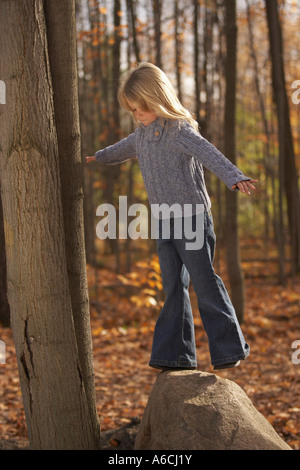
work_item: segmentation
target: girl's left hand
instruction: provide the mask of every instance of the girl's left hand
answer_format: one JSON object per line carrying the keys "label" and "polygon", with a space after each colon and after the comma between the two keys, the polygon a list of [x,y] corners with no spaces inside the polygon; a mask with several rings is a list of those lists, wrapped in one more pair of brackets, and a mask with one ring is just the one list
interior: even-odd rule
{"label": "girl's left hand", "polygon": [[249,195],[251,194],[251,191],[249,190],[255,191],[256,188],[255,187],[252,183],[256,183],[259,181],[257,180],[249,179],[251,180],[246,180],[239,182],[236,184],[232,186],[232,190],[234,190],[238,188],[242,193],[245,193]]}

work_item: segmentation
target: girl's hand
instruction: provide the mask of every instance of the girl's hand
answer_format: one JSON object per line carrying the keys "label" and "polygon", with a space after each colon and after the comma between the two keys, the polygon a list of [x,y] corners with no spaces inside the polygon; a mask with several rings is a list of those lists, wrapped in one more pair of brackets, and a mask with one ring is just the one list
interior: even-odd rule
{"label": "girl's hand", "polygon": [[94,156],[86,156],[86,162],[89,163],[92,161],[96,161],[96,157]]}
{"label": "girl's hand", "polygon": [[252,183],[257,183],[258,181],[259,180],[255,180],[251,179],[252,180],[246,180],[239,182],[231,187],[234,190],[238,188],[242,193],[245,193],[249,195],[251,194],[251,191],[249,190],[255,191],[256,188],[254,187]]}

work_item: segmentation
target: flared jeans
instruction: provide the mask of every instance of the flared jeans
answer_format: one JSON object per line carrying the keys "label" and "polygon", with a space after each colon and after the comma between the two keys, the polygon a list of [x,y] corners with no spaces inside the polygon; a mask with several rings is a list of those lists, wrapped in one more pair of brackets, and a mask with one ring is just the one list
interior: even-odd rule
{"label": "flared jeans", "polygon": [[191,281],[197,297],[199,310],[204,329],[207,335],[212,366],[234,362],[245,358],[249,355],[250,349],[244,338],[232,303],[222,280],[214,271],[213,264],[216,237],[211,213],[205,213],[192,216],[193,228],[197,227],[196,217],[200,217],[202,221],[201,227],[196,229],[203,231],[201,248],[191,249],[191,239],[186,237],[184,227],[184,218],[181,219],[182,228],[180,236],[176,236],[174,226],[179,222],[174,219],[169,219],[170,233],[166,235],[162,233],[162,226],[165,221],[160,221],[157,244],[163,287],[166,295],[165,302],[156,323],[153,340],[152,352],[149,365],[153,367],[164,366],[178,368],[196,368],[197,362],[193,317],[189,294],[189,285]]}

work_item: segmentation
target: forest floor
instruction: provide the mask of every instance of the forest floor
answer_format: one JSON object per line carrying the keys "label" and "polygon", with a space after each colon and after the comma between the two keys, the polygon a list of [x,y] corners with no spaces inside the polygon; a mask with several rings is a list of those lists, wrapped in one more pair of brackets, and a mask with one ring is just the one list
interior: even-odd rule
{"label": "forest floor", "polygon": [[[142,418],[152,387],[159,372],[148,366],[155,323],[163,302],[158,258],[154,256],[143,262],[136,262],[131,273],[119,275],[104,266],[98,269],[88,267],[91,313],[91,320],[94,348],[95,380],[97,405],[102,431],[115,429],[128,423],[134,418]],[[257,409],[264,415],[284,441],[295,450],[300,450],[300,353],[293,343],[300,340],[300,278],[289,280],[285,286],[278,285],[272,262],[248,260],[243,262],[245,277],[245,320],[242,326],[245,337],[251,348],[251,355],[239,367],[217,372],[221,376],[234,381],[241,386]],[[0,337],[6,344],[6,364],[0,365],[0,440],[26,440],[27,433],[11,329],[1,328]],[[191,296],[194,313],[199,370],[214,373],[210,364],[207,338],[199,317],[195,295],[191,287]],[[227,286],[226,273],[219,270]]]}

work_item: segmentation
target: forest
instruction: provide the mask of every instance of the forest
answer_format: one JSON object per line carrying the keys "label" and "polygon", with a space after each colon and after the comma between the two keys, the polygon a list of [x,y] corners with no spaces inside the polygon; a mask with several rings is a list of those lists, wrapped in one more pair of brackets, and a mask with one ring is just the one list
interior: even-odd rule
{"label": "forest", "polygon": [[[138,236],[131,237],[120,223],[120,196],[127,196],[127,205],[145,208],[145,218],[149,217],[149,204],[138,160],[132,159],[117,165],[86,164],[86,158],[124,138],[136,129],[131,114],[120,107],[117,94],[120,82],[126,73],[141,62],[149,62],[161,68],[170,79],[182,104],[192,113],[198,123],[201,134],[247,175],[257,180],[255,192],[248,196],[229,190],[215,174],[204,168],[206,185],[210,196],[217,240],[214,267],[226,285],[251,352],[249,358],[236,368],[218,371],[218,375],[240,385],[255,406],[292,450],[300,450],[300,117],[300,3],[296,0],[53,0],[12,0],[0,3],[0,130],[0,449],[24,448],[45,449],[100,449],[100,434],[141,421],[159,371],[148,367],[155,325],[165,299],[156,242],[148,233],[142,235],[140,218]],[[208,341],[198,310],[196,294],[191,284],[189,289],[194,319],[198,370],[212,373]],[[98,229],[105,205],[116,208],[117,237],[99,237]],[[118,441],[111,439],[110,447],[118,449]],[[135,218],[128,212],[127,227]]]}

